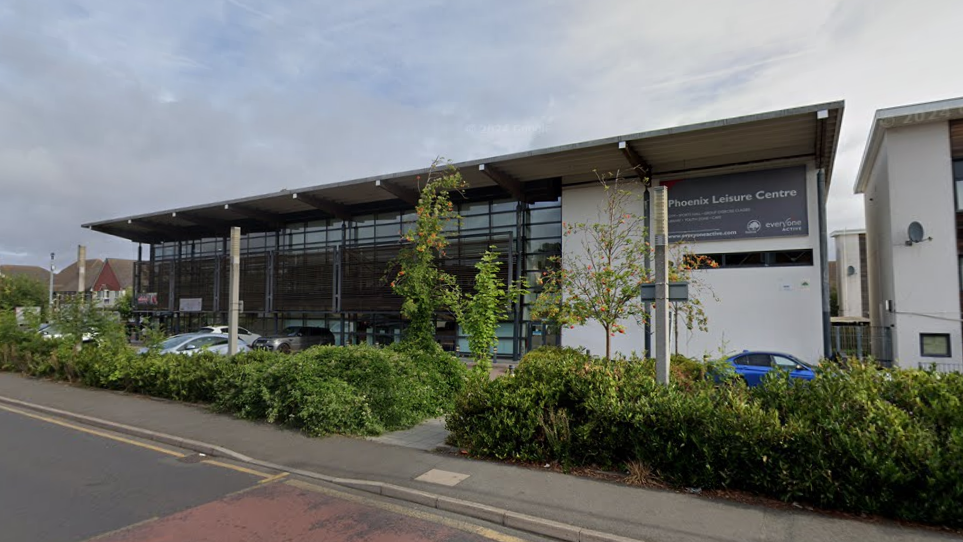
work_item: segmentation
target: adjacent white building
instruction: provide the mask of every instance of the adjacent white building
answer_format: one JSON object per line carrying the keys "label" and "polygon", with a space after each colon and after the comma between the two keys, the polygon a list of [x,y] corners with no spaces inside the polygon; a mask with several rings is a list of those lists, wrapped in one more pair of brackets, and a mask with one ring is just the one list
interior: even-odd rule
{"label": "adjacent white building", "polygon": [[864,321],[869,318],[868,293],[868,279],[866,265],[866,232],[862,229],[832,231],[831,236],[835,240],[836,266],[836,279],[839,308],[839,316],[845,321],[855,322]]}
{"label": "adjacent white building", "polygon": [[963,222],[963,120],[963,98],[884,109],[876,112],[855,186],[855,192],[864,196],[866,222],[870,317],[874,326],[892,327],[892,347],[897,366],[910,367],[939,363],[948,368],[963,361],[963,337],[961,333],[961,273],[960,226]]}

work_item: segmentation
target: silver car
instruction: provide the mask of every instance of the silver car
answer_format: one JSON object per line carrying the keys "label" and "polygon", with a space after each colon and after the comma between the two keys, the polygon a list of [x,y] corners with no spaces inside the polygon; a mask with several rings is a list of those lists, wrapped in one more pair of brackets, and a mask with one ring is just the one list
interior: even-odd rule
{"label": "silver car", "polygon": [[[197,333],[187,333],[170,337],[159,344],[157,351],[162,354],[173,354],[192,355],[198,352],[206,351],[224,355],[228,355],[228,348],[229,336],[225,334]],[[250,351],[250,347],[239,337],[238,342],[238,353]],[[140,348],[139,353],[147,353],[148,347]]]}

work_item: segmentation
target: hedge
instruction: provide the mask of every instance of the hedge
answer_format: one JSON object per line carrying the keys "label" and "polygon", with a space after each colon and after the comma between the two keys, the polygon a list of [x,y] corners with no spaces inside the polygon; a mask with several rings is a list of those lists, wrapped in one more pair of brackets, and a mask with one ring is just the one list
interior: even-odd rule
{"label": "hedge", "polygon": [[367,346],[317,347],[292,355],[258,351],[239,354],[231,358],[203,351],[192,356],[138,353],[121,341],[80,348],[65,341],[40,339],[37,334],[21,331],[0,313],[0,370],[15,371],[34,376],[79,382],[94,387],[138,393],[175,400],[208,403],[216,410],[293,427],[315,436],[330,434],[367,435],[407,428],[448,411],[467,380],[467,367],[442,349],[413,351],[403,345],[384,348]]}
{"label": "hedge", "polygon": [[719,385],[696,370],[686,369],[682,382],[663,387],[654,381],[651,363],[628,360],[602,361],[578,350],[545,348],[527,354],[514,375],[490,382],[472,381],[457,398],[447,423],[455,442],[477,456],[532,462],[557,461],[566,466],[622,467],[640,461],[668,483],[681,487],[742,489],[788,501],[804,501],[823,507],[957,527],[963,524],[963,375],[919,371],[881,370],[871,364],[850,363],[846,369],[832,366],[820,369],[812,382],[793,381],[786,374],[769,376],[760,387],[749,389],[735,378]]}

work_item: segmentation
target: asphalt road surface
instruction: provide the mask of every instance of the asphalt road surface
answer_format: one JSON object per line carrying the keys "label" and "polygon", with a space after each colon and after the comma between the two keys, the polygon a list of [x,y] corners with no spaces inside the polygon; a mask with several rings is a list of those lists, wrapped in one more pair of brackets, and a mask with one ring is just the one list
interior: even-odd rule
{"label": "asphalt road surface", "polygon": [[0,542],[82,542],[96,537],[97,542],[142,541],[236,542],[281,540],[290,541],[453,541],[480,542],[490,540],[505,542],[543,539],[503,529],[497,531],[484,524],[398,502],[359,494],[293,479],[285,473],[267,472],[123,436],[24,411],[0,406]]}

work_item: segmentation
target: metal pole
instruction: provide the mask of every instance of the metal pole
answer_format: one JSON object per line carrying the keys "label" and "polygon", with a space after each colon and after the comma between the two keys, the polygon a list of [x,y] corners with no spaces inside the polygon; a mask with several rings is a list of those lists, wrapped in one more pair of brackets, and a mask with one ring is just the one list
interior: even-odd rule
{"label": "metal pole", "polygon": [[830,299],[827,224],[826,210],[827,190],[824,170],[820,169],[816,171],[817,179],[817,202],[819,229],[820,266],[821,273],[822,303],[822,324],[823,354],[826,359],[832,357],[831,334]]}
{"label": "metal pole", "polygon": [[55,266],[54,262],[55,260],[55,253],[51,251],[50,256],[49,288],[48,295],[48,310],[47,319],[49,322],[52,316],[53,306],[54,278]]}
{"label": "metal pole", "polygon": [[239,227],[232,227],[230,234],[230,290],[229,294],[230,300],[229,325],[229,355],[233,355],[237,353],[238,349],[238,338],[239,298],[240,256],[240,239],[241,231]]}
{"label": "metal pole", "polygon": [[[643,218],[645,234],[647,240],[651,239],[651,206],[650,189],[647,182],[644,188],[643,203]],[[644,348],[645,356],[652,357],[651,330],[651,312],[652,304],[646,301],[645,306],[645,317],[643,330],[644,336]],[[648,249],[644,255],[644,266],[647,271],[650,269],[651,261],[651,257]]]}
{"label": "metal pole", "polygon": [[668,310],[668,272],[667,257],[668,231],[667,208],[667,195],[665,187],[660,186],[653,189],[653,200],[654,212],[653,223],[655,234],[655,286],[656,292],[655,315],[656,349],[656,378],[658,383],[669,384],[669,360],[668,345],[669,341]]}

